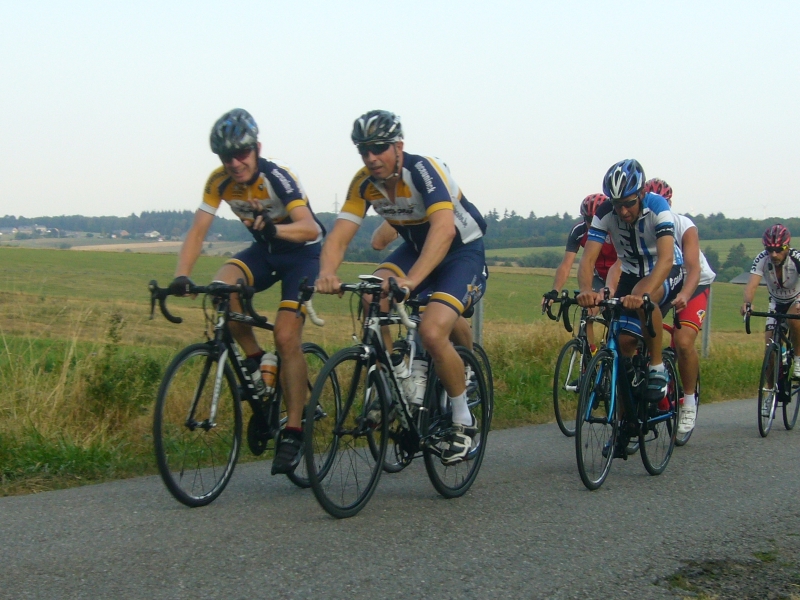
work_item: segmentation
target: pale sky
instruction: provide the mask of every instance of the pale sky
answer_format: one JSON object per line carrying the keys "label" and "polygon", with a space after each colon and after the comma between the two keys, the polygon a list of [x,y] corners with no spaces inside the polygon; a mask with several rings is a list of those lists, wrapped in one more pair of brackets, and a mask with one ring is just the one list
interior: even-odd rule
{"label": "pale sky", "polygon": [[638,158],[648,177],[660,177],[672,184],[677,211],[754,218],[800,216],[797,187],[800,129],[800,2],[682,1],[416,1],[372,2],[236,1],[137,2],[8,0],[0,3],[0,214],[30,217],[70,214],[123,216],[148,210],[196,210],[207,175],[219,164],[207,145],[210,128],[219,115],[236,106],[248,109],[258,121],[265,155],[278,157],[297,171],[316,211],[332,211],[336,197],[340,204],[361,161],[349,139],[353,119],[372,108],[389,109],[402,117],[408,152],[444,158],[464,193],[482,212],[512,210],[522,215],[577,214],[582,197],[600,191],[604,172],[619,159]]}

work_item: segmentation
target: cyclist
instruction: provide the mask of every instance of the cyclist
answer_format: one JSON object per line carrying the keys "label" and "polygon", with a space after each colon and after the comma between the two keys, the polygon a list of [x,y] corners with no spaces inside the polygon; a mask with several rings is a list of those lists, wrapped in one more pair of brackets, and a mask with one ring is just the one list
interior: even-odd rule
{"label": "cyclist", "polygon": [[316,284],[318,292],[339,293],[341,282],[336,272],[370,205],[395,228],[404,241],[379,267],[375,274],[385,279],[384,289],[388,292],[388,277],[394,277],[399,285],[415,292],[432,291],[430,301],[423,314],[419,330],[423,345],[429,352],[452,405],[453,427],[441,459],[445,465],[457,463],[466,457],[476,433],[476,422],[467,405],[463,363],[448,338],[463,313],[483,296],[486,284],[483,236],[487,226],[479,212],[463,195],[444,162],[436,158],[409,154],[404,151],[403,131],[399,117],[388,111],[372,110],[355,120],[351,137],[364,163],[351,182],[346,201],[322,249],[320,274]]}
{"label": "cyclist", "polygon": [[[579,249],[585,246],[592,220],[598,206],[608,199],[604,194],[591,194],[582,200],[580,208],[581,221],[574,224],[568,236],[564,256],[555,274],[552,291],[544,295],[542,302],[542,310],[544,311],[560,293],[569,276],[573,264]],[[600,291],[606,284],[606,278],[609,270],[617,260],[616,250],[607,236],[594,267],[594,274],[592,286],[595,291]],[[587,336],[593,353],[596,349],[594,342],[593,323],[589,322],[586,328]]]}
{"label": "cyclist", "polygon": [[[581,292],[576,300],[582,306],[591,307],[604,298],[601,292],[592,291],[593,271],[606,237],[610,236],[620,262],[621,274],[615,294],[630,312],[624,335],[620,338],[620,348],[625,357],[635,354],[638,334],[642,336],[650,354],[650,364],[646,397],[652,407],[665,397],[668,383],[667,374],[662,361],[662,315],[660,310],[654,310],[651,317],[656,337],[651,337],[645,328],[641,327],[643,295],[648,294],[653,302],[664,310],[676,296],[683,282],[680,257],[674,250],[674,221],[665,198],[644,191],[645,177],[643,169],[638,161],[630,159],[622,161],[612,166],[604,176],[603,192],[609,198],[596,209],[582,258],[579,264],[578,279]],[[627,440],[623,435],[615,452],[623,455]]]}
{"label": "cyclist", "polygon": [[[697,228],[692,220],[673,211],[676,243],[683,257],[684,284],[672,303],[675,309],[681,327],[674,330],[672,335],[677,352],[678,366],[685,394],[681,401],[680,421],[678,427],[678,434],[688,434],[694,427],[696,416],[696,399],[694,394],[699,374],[699,357],[695,346],[695,342],[707,310],[711,283],[715,280],[715,275],[700,248]],[[645,183],[645,192],[651,192],[665,198],[671,209],[673,191],[670,185],[658,178],[652,178]]]}
{"label": "cyclist", "polygon": [[[752,304],[756,290],[762,278],[765,280],[770,298],[769,309],[779,313],[800,314],[800,251],[790,247],[791,237],[787,228],[780,223],[771,226],[763,233],[762,240],[765,249],[756,256],[750,271],[750,278],[744,290],[743,303],[740,312],[744,315],[748,304]],[[795,349],[800,348],[800,320],[788,320],[792,344]],[[772,339],[776,323],[774,319],[768,317],[764,339],[768,342]],[[794,356],[793,378],[800,378],[800,355]]]}
{"label": "cyclist", "polygon": [[[307,398],[307,367],[302,353],[301,340],[303,320],[296,317],[298,287],[302,278],[314,279],[318,273],[321,242],[325,231],[313,213],[300,181],[290,167],[275,159],[262,157],[257,124],[251,115],[243,109],[233,109],[218,119],[210,132],[210,149],[219,156],[222,165],[213,171],[207,180],[202,201],[180,251],[174,280],[169,288],[174,293],[186,294],[191,283],[189,277],[220,204],[225,201],[250,231],[255,241],[251,245],[228,260],[216,273],[214,280],[234,285],[240,278],[260,292],[281,281],[282,293],[274,326],[275,347],[281,360],[280,382],[285,396],[288,420],[277,446],[272,467],[272,474],[291,472],[299,463],[302,446],[301,418]],[[232,321],[229,325],[232,333],[246,355],[246,365],[251,372],[261,371],[266,380],[269,358],[260,347],[250,326]],[[241,310],[238,300],[231,297],[234,310]]]}

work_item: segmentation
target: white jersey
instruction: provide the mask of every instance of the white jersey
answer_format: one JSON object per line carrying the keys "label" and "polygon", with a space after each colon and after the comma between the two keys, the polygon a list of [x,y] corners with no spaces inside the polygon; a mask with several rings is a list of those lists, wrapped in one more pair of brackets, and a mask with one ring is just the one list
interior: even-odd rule
{"label": "white jersey", "polygon": [[[657,261],[657,239],[666,236],[674,237],[674,229],[673,216],[665,199],[655,193],[647,193],[642,200],[640,216],[634,223],[625,223],[617,217],[610,200],[604,201],[597,209],[592,222],[588,239],[602,244],[609,235],[621,262],[622,271],[641,278],[650,274]],[[682,256],[676,247],[673,259],[674,264],[682,266]]]}
{"label": "white jersey", "polygon": [[[683,236],[689,229],[697,227],[692,220],[686,216],[673,213],[674,227],[674,233],[677,245],[680,247],[681,253],[683,253]],[[710,285],[715,279],[715,275],[702,251],[699,252],[700,264],[700,277],[698,285]],[[685,264],[684,265],[684,273],[686,273]]]}
{"label": "white jersey", "polygon": [[762,251],[755,259],[749,273],[763,276],[771,298],[779,303],[787,303],[797,299],[800,294],[800,252],[792,247],[782,265],[775,267],[770,259],[767,251]]}

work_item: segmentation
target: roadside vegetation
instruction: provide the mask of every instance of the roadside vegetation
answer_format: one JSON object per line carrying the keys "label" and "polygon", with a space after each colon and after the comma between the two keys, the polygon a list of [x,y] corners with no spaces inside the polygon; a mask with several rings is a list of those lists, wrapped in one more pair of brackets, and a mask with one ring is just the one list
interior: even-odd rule
{"label": "roadside vegetation", "polygon": [[[150,431],[152,407],[160,379],[172,356],[183,346],[205,338],[201,299],[171,299],[170,308],[185,319],[183,325],[170,324],[158,314],[151,321],[147,282],[155,277],[164,286],[173,272],[175,255],[78,252],[0,248],[0,258],[5,266],[0,285],[0,495],[19,494],[156,472]],[[538,307],[541,294],[551,288],[553,272],[546,269],[492,268],[485,303],[484,343],[494,368],[496,396],[495,428],[552,421],[552,372],[559,349],[569,336],[560,325],[543,318]],[[714,284],[711,356],[701,361],[704,402],[754,396],[762,352],[761,335],[746,336],[738,312],[743,288],[729,284]],[[321,344],[329,353],[352,343],[351,334],[359,329],[350,312],[356,307],[348,298],[316,297],[315,308],[327,321],[325,328],[306,326],[306,339]],[[198,282],[207,282],[225,258],[207,256],[200,259],[193,277]],[[258,295],[255,307],[271,318],[278,301],[277,289]],[[341,276],[351,280],[374,269],[372,264],[345,264]],[[755,301],[766,307],[762,289]],[[242,460],[253,460],[243,448]]]}

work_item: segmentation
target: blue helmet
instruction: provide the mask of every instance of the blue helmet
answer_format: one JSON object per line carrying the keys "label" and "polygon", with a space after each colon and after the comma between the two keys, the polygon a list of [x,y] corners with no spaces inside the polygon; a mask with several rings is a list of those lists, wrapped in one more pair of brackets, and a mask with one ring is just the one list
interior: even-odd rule
{"label": "blue helmet", "polygon": [[238,151],[257,147],[258,127],[254,119],[246,110],[238,108],[226,113],[216,121],[210,135],[210,145],[212,152],[219,155],[233,153]]}
{"label": "blue helmet", "polygon": [[605,175],[603,182],[603,191],[606,196],[613,200],[621,199],[636,193],[643,189],[645,182],[645,175],[642,167],[638,161],[634,159],[628,159],[619,162],[612,166]]}

